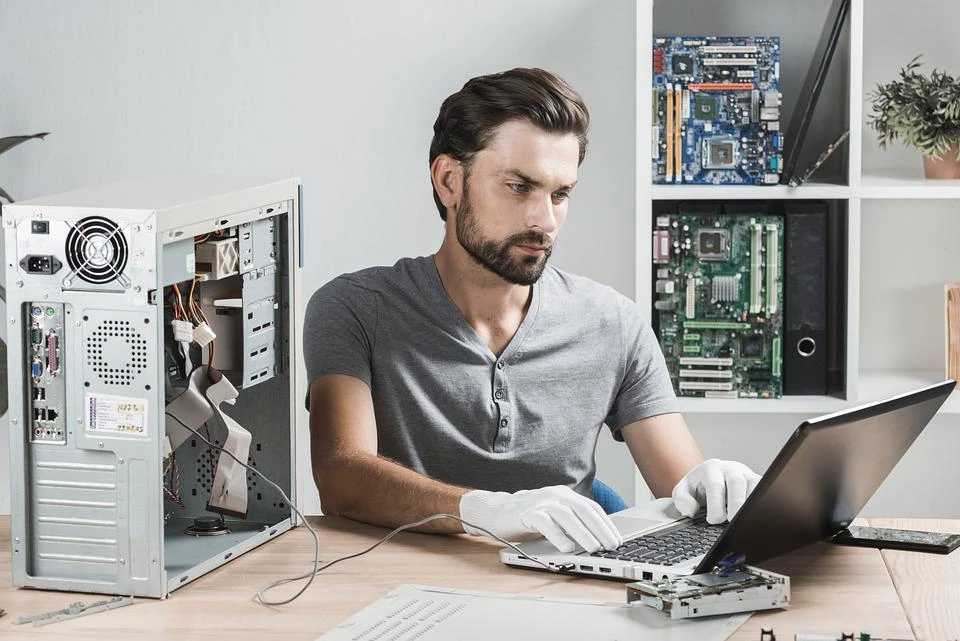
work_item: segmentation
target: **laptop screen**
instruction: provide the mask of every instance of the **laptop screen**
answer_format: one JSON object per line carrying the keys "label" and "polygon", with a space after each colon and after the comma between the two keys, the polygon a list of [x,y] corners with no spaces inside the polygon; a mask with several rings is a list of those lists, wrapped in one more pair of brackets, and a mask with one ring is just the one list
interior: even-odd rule
{"label": "laptop screen", "polygon": [[708,572],[727,554],[744,553],[748,564],[755,564],[813,542],[826,539],[848,526],[875,492],[954,389],[956,382],[951,380],[890,399],[806,421],[795,430],[743,506],[698,566],[695,572]]}

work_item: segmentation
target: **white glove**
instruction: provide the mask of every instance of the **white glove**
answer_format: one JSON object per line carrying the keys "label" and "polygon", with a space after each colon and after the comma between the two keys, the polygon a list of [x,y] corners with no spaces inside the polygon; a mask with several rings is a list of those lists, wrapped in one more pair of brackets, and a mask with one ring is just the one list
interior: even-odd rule
{"label": "white glove", "polygon": [[707,522],[711,524],[719,524],[732,518],[741,507],[760,480],[760,476],[742,463],[716,459],[708,459],[688,472],[673,489],[672,496],[676,509],[686,516],[693,517],[705,504],[707,511]]}
{"label": "white glove", "polygon": [[[460,502],[460,517],[471,524],[485,529],[507,540],[516,540],[531,534],[540,534],[562,552],[573,552],[578,545],[588,552],[619,547],[622,542],[620,533],[598,504],[565,486],[551,486],[532,490],[521,490],[514,493],[474,490],[462,495]],[[464,531],[473,535],[486,534],[464,523]]]}

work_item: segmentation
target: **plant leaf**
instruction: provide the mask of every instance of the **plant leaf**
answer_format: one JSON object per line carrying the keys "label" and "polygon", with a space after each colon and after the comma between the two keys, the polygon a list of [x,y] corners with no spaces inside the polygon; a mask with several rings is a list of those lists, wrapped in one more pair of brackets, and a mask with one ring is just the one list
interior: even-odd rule
{"label": "plant leaf", "polygon": [[876,131],[881,148],[886,148],[886,143],[899,139],[915,147],[926,155],[937,157],[949,149],[954,141],[960,139],[960,80],[945,71],[935,69],[927,76],[917,71],[922,65],[920,54],[899,70],[899,78],[886,84],[878,84],[875,90],[868,94],[872,109],[865,123]]}
{"label": "plant leaf", "polygon": [[36,138],[42,139],[46,137],[49,132],[44,132],[31,135],[10,136],[8,137],[0,138],[0,154],[1,154],[18,145],[28,140]]}

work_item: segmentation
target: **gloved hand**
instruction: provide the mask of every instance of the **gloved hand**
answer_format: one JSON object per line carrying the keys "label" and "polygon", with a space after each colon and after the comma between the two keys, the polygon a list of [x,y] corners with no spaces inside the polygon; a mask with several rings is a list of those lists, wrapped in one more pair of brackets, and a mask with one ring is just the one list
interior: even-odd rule
{"label": "gloved hand", "polygon": [[[578,545],[588,552],[619,547],[622,542],[619,532],[598,504],[565,486],[550,486],[532,490],[521,490],[514,493],[474,490],[462,495],[460,502],[460,517],[474,525],[484,528],[507,540],[516,540],[531,534],[539,534],[545,537],[561,552],[573,552]],[[471,535],[483,535],[480,530],[465,524],[463,529]]]}
{"label": "gloved hand", "polygon": [[744,503],[746,498],[760,480],[760,476],[744,465],[738,462],[715,459],[708,459],[688,472],[673,489],[672,496],[675,505],[679,512],[689,517],[693,516],[705,505],[707,509],[707,523],[717,524],[731,519]]}

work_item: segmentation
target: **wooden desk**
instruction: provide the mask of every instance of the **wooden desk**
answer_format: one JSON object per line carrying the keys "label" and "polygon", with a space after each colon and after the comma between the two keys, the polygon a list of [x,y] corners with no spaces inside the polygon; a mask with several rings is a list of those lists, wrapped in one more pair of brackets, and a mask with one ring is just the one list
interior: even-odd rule
{"label": "wooden desk", "polygon": [[[337,565],[321,573],[303,596],[287,606],[269,609],[253,601],[254,590],[278,578],[306,572],[312,559],[312,540],[305,528],[297,528],[178,590],[167,601],[138,599],[134,605],[41,627],[11,624],[17,616],[60,609],[75,601],[94,602],[103,596],[11,588],[9,517],[0,517],[0,607],[8,611],[0,620],[0,639],[207,639],[221,641],[225,638],[312,640],[395,587],[403,583],[491,591],[516,592],[623,602],[626,593],[622,582],[573,577],[504,567],[497,558],[498,543],[476,538],[403,533],[367,555]],[[773,628],[779,641],[792,641],[795,631],[833,632],[862,630],[895,638],[942,641],[960,636],[960,553],[946,556],[870,550],[818,544],[763,566],[792,577],[792,609],[755,614],[732,638],[758,641],[761,628]],[[386,530],[331,517],[311,518],[321,539],[321,559],[326,560],[362,550],[385,534]],[[880,520],[870,523],[891,526],[960,531],[960,521]],[[287,585],[268,595],[276,600],[298,588]]]}

